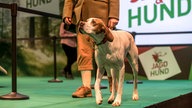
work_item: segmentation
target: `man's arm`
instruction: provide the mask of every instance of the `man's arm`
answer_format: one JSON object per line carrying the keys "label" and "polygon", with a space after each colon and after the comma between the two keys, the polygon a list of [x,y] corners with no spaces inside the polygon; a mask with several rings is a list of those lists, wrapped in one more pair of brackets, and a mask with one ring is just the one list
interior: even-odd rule
{"label": "man's arm", "polygon": [[108,0],[110,1],[109,4],[109,19],[108,26],[110,29],[114,29],[117,24],[118,24],[119,20],[119,0]]}
{"label": "man's arm", "polygon": [[73,5],[73,4],[72,0],[65,0],[63,10],[62,20],[63,19],[66,17],[72,17]]}
{"label": "man's arm", "polygon": [[114,18],[119,20],[119,7],[120,5],[119,0],[109,0],[109,18]]}

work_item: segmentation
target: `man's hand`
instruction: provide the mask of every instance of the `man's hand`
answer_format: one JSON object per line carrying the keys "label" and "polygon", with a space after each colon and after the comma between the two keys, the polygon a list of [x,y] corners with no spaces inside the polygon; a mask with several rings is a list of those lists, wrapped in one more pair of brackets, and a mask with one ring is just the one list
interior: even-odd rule
{"label": "man's hand", "polygon": [[113,30],[118,23],[119,22],[118,19],[112,18],[110,18],[108,23],[108,27]]}
{"label": "man's hand", "polygon": [[71,20],[73,20],[69,17],[65,17],[63,20],[64,23],[68,25],[71,25]]}

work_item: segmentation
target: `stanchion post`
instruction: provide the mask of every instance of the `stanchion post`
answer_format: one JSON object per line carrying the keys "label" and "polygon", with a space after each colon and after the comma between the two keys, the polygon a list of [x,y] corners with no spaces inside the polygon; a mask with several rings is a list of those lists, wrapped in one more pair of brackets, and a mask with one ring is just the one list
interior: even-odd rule
{"label": "stanchion post", "polygon": [[25,95],[18,93],[17,92],[17,75],[16,70],[17,64],[16,59],[17,61],[16,54],[17,54],[16,50],[17,46],[16,33],[16,25],[17,9],[17,5],[18,4],[14,3],[10,5],[11,7],[9,8],[11,8],[12,24],[12,92],[8,94],[1,96],[0,95],[0,99],[7,100],[20,100],[29,99],[29,97]]}
{"label": "stanchion post", "polygon": [[57,70],[56,66],[57,68],[56,61],[56,41],[57,37],[55,36],[53,36],[52,40],[53,38],[53,45],[54,59],[54,78],[53,79],[48,81],[49,82],[64,82],[61,80],[57,79]]}

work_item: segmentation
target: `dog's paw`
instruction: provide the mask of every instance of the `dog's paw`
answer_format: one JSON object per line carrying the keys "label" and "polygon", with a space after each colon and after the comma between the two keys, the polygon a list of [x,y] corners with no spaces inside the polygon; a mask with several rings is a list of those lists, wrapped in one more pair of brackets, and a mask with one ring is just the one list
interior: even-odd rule
{"label": "dog's paw", "polygon": [[114,95],[111,95],[108,99],[108,104],[112,104],[114,101]]}
{"label": "dog's paw", "polygon": [[102,96],[98,96],[100,97],[96,96],[96,104],[101,105],[103,101]]}
{"label": "dog's paw", "polygon": [[112,106],[116,106],[114,107],[119,106],[121,105],[121,102],[119,101],[114,101],[112,104]]}
{"label": "dog's paw", "polygon": [[121,95],[117,95],[113,103],[112,102],[112,106],[120,106],[121,104]]}
{"label": "dog's paw", "polygon": [[138,91],[136,90],[137,91],[133,92],[132,99],[133,100],[135,101],[139,99]]}
{"label": "dog's paw", "polygon": [[114,101],[115,100],[108,100],[108,104],[112,104]]}
{"label": "dog's paw", "polygon": [[96,104],[101,105],[103,101],[104,100],[96,100]]}
{"label": "dog's paw", "polygon": [[139,100],[139,96],[137,95],[133,95],[132,98],[132,100],[136,101]]}
{"label": "dog's paw", "polygon": [[96,104],[101,105],[103,101],[102,97],[102,93],[99,89],[99,91],[95,91],[96,95],[95,93],[96,99]]}

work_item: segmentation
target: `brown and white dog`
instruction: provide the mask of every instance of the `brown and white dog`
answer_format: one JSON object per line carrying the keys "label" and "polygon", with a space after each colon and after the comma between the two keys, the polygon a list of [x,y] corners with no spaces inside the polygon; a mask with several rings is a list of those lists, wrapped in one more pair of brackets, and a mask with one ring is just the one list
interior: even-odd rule
{"label": "brown and white dog", "polygon": [[[134,85],[132,98],[133,100],[137,100],[139,99],[137,87],[137,83],[138,65],[138,50],[136,46],[132,35],[129,33],[125,31],[117,31],[111,30],[107,27],[106,26],[101,19],[97,18],[90,18],[85,22],[80,22],[80,26],[79,28],[80,32],[84,34],[88,34],[93,40],[95,43],[95,58],[97,66],[98,66],[97,70],[97,74],[94,89],[95,87],[95,91],[96,103],[98,104],[102,104],[103,99],[102,98],[102,94],[100,89],[100,85],[102,78],[103,75],[105,71],[112,76],[112,92],[109,98],[108,99],[108,103],[111,104],[112,102],[112,106],[120,106],[122,100],[122,96],[124,79],[125,69],[125,65],[124,61],[126,57],[127,57],[130,64],[132,68],[134,77]],[[118,87],[117,91],[116,92],[115,87],[117,76],[119,76]]]}

